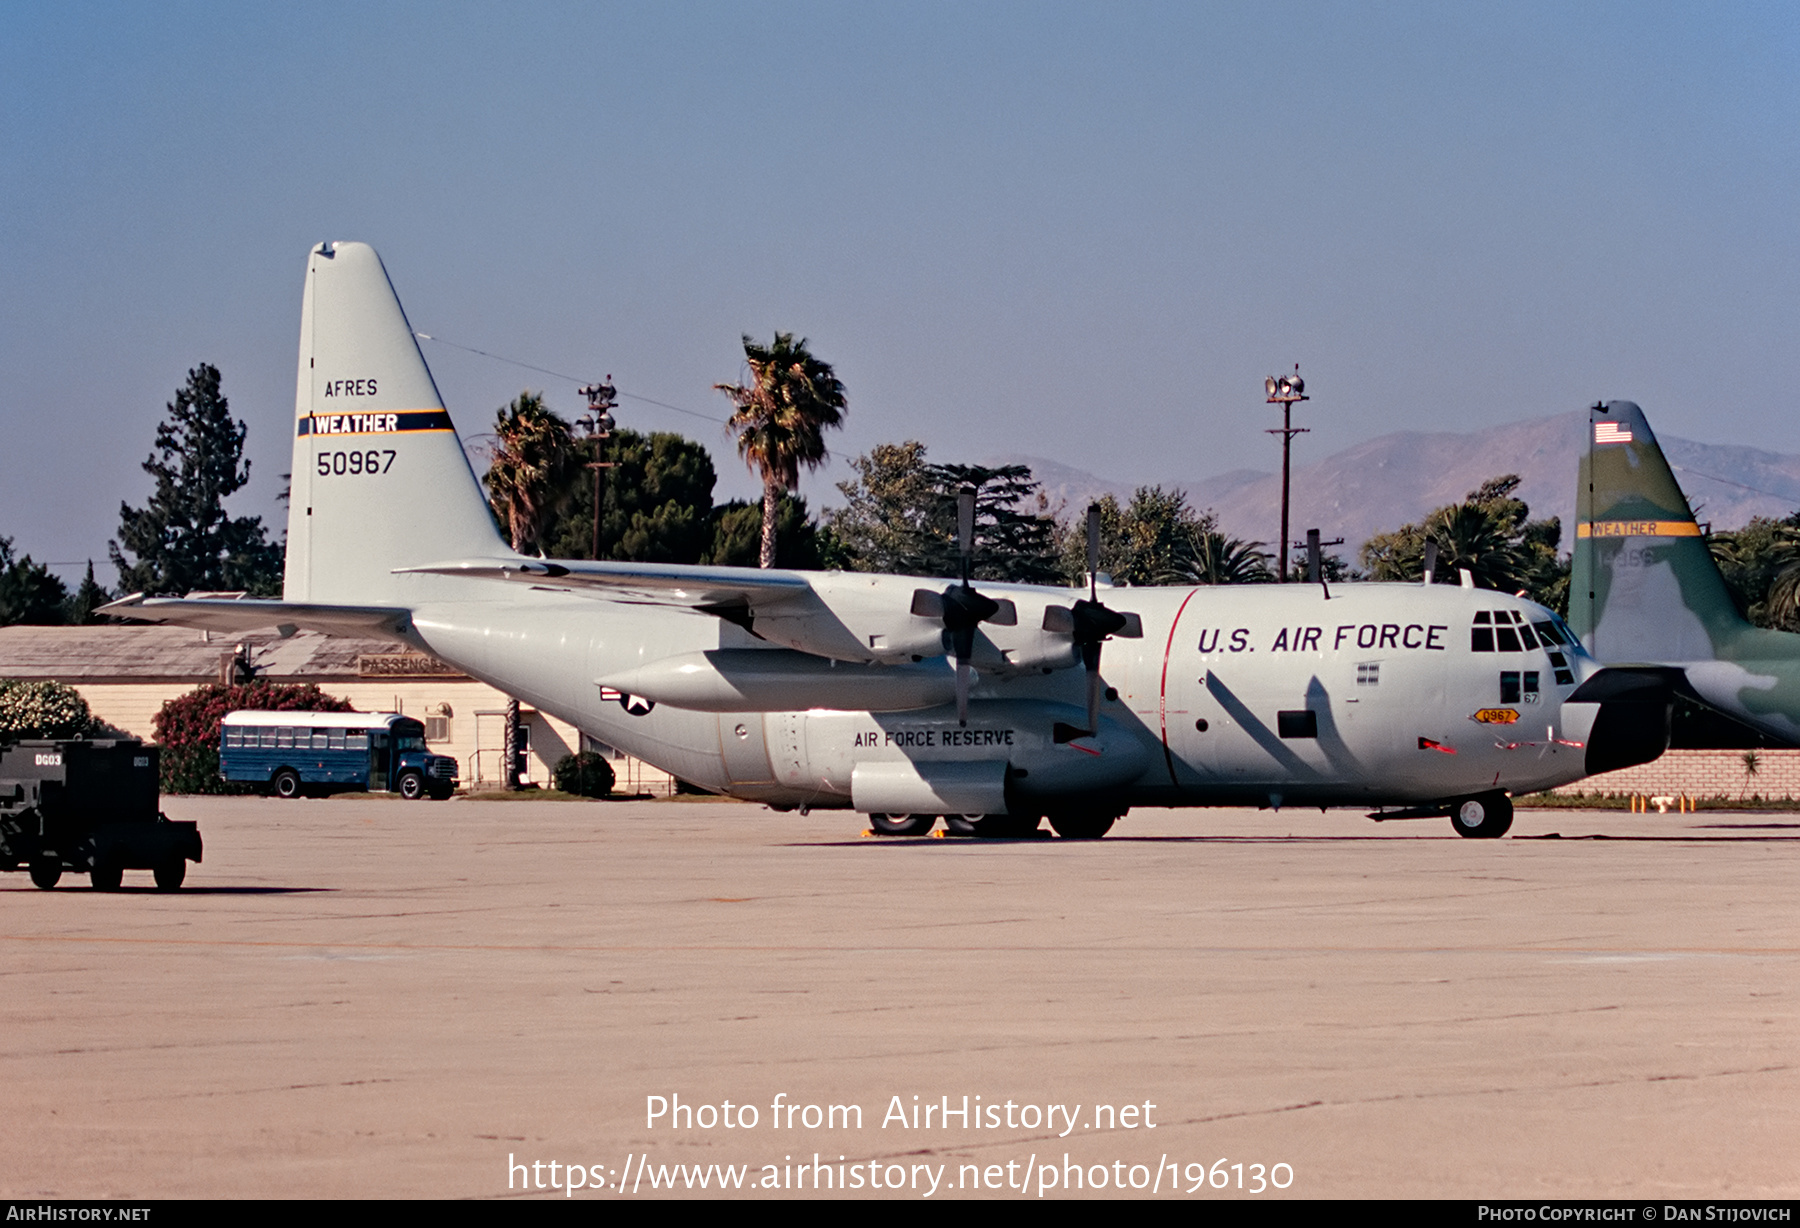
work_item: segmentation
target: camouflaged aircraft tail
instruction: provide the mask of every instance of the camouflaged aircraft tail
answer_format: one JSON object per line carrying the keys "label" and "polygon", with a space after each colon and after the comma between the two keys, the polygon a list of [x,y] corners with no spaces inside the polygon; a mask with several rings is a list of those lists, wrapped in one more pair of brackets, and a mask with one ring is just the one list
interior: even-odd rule
{"label": "camouflaged aircraft tail", "polygon": [[1733,658],[1751,627],[1737,612],[1690,507],[1639,406],[1629,401],[1615,401],[1590,407],[1587,450],[1580,467],[1568,622],[1592,655],[1606,663],[1670,663]]}
{"label": "camouflaged aircraft tail", "polygon": [[1779,741],[1800,747],[1800,635],[1754,627],[1737,611],[1688,503],[1637,404],[1615,401],[1590,409],[1588,447],[1580,467],[1569,623],[1591,653],[1606,664],[1653,664],[1679,667],[1688,696]]}

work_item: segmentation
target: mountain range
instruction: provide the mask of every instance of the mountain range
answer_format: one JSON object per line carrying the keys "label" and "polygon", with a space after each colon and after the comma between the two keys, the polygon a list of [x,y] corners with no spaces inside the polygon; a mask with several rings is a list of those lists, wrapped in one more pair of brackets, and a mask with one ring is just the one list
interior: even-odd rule
{"label": "mountain range", "polygon": [[[1290,526],[1294,539],[1316,526],[1327,539],[1344,538],[1340,553],[1351,561],[1367,538],[1418,520],[1436,508],[1460,501],[1489,478],[1516,473],[1522,480],[1515,494],[1529,504],[1532,518],[1560,517],[1565,552],[1572,540],[1578,462],[1585,445],[1585,410],[1462,433],[1404,431],[1386,435],[1293,469]],[[1659,439],[1701,521],[1720,529],[1739,529],[1753,517],[1785,517],[1800,506],[1800,457],[1745,447],[1700,443],[1668,436]],[[1183,489],[1192,507],[1213,510],[1224,533],[1250,541],[1273,542],[1279,531],[1280,474],[1241,469],[1197,479],[1164,477],[1136,484],[1110,480],[1046,458],[1010,454],[983,463],[1030,465],[1053,509],[1062,508],[1065,515],[1106,493],[1128,502],[1135,484]]]}

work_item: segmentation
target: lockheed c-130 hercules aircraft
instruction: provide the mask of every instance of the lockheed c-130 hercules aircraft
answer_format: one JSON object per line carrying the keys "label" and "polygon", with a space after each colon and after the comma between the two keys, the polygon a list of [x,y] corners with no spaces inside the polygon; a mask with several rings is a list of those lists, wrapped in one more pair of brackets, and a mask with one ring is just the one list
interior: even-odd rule
{"label": "lockheed c-130 hercules aircraft", "polygon": [[854,808],[885,834],[923,834],[942,815],[953,832],[1023,835],[1045,818],[1062,836],[1099,837],[1132,806],[1291,805],[1394,807],[1379,817],[1447,816],[1463,836],[1500,836],[1512,821],[1509,791],[1539,790],[1658,755],[1667,745],[1668,693],[1616,685],[1548,610],[1516,596],[1432,583],[1153,588],[1060,589],[956,579],[544,559],[517,554],[503,542],[382,263],[370,246],[348,242],[319,244],[309,257],[301,327],[291,500],[283,600],[126,598],[106,608],[114,616],[236,633],[270,626],[387,637],[431,654],[693,784],[779,808]]}

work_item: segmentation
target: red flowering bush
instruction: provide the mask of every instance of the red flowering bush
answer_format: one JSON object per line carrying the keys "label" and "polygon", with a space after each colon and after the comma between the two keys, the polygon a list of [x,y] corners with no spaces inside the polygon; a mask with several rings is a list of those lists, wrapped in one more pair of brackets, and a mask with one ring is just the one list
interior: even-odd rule
{"label": "red flowering bush", "polygon": [[281,684],[258,680],[243,685],[207,684],[188,694],[166,702],[154,720],[154,736],[161,750],[161,788],[164,793],[236,793],[249,791],[248,787],[224,782],[219,775],[219,750],[222,718],[230,712],[244,709],[282,711],[302,710],[344,712],[355,710],[348,701],[325,694],[315,684]]}

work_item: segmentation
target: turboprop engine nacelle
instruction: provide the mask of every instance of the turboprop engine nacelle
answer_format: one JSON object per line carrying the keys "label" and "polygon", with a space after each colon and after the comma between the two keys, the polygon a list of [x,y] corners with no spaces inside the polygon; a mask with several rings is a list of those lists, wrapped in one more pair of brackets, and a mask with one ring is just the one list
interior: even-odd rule
{"label": "turboprop engine nacelle", "polygon": [[[824,573],[813,579],[814,589],[802,598],[759,606],[749,626],[763,640],[804,653],[845,662],[911,663],[950,652],[949,634],[942,619],[914,612],[916,594],[946,586],[946,581],[850,573]],[[1005,675],[1070,668],[1080,664],[1080,651],[1069,634],[1045,630],[1045,609],[1058,601],[1043,589],[1024,586],[983,585],[983,593],[990,593],[1006,607],[1005,622],[984,622],[975,635],[971,662],[978,670]]]}
{"label": "turboprop engine nacelle", "polygon": [[950,702],[955,692],[955,676],[942,656],[894,665],[845,662],[785,649],[714,649],[664,658],[634,669],[596,679],[597,684],[677,708],[719,712],[778,711],[813,708],[886,712],[930,708]]}

